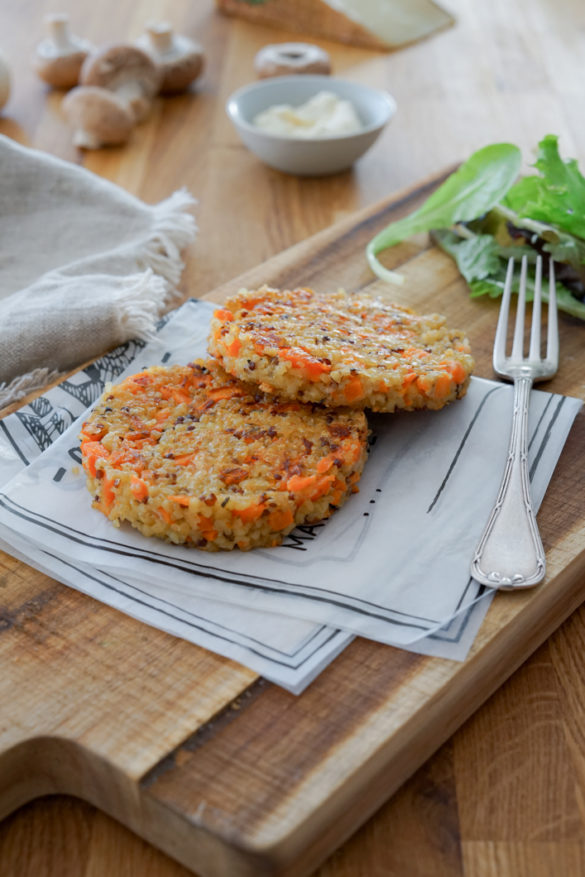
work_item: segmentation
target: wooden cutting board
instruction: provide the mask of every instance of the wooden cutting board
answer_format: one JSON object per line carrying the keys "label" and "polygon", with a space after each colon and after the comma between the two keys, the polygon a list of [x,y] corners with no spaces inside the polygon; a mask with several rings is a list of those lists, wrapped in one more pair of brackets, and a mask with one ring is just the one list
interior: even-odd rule
{"label": "wooden cutting board", "polygon": [[[235,663],[143,625],[44,576],[0,552],[0,817],[34,797],[62,791],[92,802],[203,877],[257,877],[261,875],[306,876],[392,794],[581,602],[585,573],[585,473],[581,458],[585,440],[585,416],[578,416],[538,516],[550,570],[545,584],[529,593],[498,594],[465,663],[423,657],[359,638],[299,697],[288,694]],[[406,285],[390,289],[372,279],[363,254],[368,239],[388,223],[416,207],[440,180],[431,180],[315,236],[209,294],[219,301],[245,284],[308,285],[318,288],[370,289],[420,309],[440,311],[470,334],[480,376],[491,377],[490,358],[498,304],[489,300],[472,301],[451,260],[424,241],[401,245],[388,253],[385,262],[404,271]],[[562,367],[548,389],[579,396],[585,387],[585,327],[575,320],[561,319]]]}

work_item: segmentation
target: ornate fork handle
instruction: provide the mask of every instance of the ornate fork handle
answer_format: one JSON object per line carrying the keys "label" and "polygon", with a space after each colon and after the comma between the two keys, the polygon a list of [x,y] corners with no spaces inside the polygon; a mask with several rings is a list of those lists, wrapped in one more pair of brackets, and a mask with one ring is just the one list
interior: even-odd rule
{"label": "ornate fork handle", "polygon": [[511,434],[506,465],[496,502],[479,543],[471,567],[472,576],[484,585],[500,589],[514,589],[533,586],[543,578],[545,573],[545,556],[531,503],[527,458],[528,409],[532,382],[532,377],[520,376],[514,379],[514,409]]}

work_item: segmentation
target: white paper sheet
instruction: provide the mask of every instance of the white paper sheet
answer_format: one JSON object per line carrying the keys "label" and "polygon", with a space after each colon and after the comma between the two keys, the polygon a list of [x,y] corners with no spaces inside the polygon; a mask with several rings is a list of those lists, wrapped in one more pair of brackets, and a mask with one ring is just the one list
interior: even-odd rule
{"label": "white paper sheet", "polygon": [[[430,654],[463,660],[493,596],[468,577],[470,559],[496,494],[505,459],[511,413],[511,387],[474,378],[466,398],[440,412],[419,412],[369,418],[375,437],[359,490],[326,524],[298,529],[278,548],[248,552],[207,553],[148,539],[127,525],[118,530],[91,507],[79,461],[78,424],[63,428],[100,395],[104,370],[112,380],[124,369],[130,373],[159,362],[186,362],[204,353],[211,305],[190,301],[161,328],[156,342],[121,351],[52,392],[55,396],[0,423],[0,483],[13,475],[0,494],[0,536],[6,547],[64,582],[156,626],[238,660],[293,691],[300,691],[356,634]],[[534,391],[531,405],[530,452],[533,499],[538,507],[581,401]]]}

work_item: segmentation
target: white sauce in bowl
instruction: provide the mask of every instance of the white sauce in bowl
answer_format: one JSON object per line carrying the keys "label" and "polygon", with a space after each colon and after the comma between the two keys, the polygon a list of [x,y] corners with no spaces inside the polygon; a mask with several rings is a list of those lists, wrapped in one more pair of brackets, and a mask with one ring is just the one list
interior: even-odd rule
{"label": "white sauce in bowl", "polygon": [[316,139],[357,133],[362,130],[363,126],[352,103],[339,97],[332,92],[322,91],[300,106],[294,107],[287,104],[274,105],[257,115],[253,121],[254,125],[268,133],[282,136],[305,139]]}

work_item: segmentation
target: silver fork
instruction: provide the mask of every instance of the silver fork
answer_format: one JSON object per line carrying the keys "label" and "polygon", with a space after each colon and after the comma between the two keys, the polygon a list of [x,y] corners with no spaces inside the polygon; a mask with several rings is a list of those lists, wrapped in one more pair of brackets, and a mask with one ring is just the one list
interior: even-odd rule
{"label": "silver fork", "polygon": [[541,581],[545,574],[545,556],[531,502],[527,460],[527,430],[529,399],[533,382],[550,378],[557,372],[559,351],[554,265],[550,259],[547,346],[546,356],[542,359],[540,347],[542,267],[541,256],[537,258],[529,354],[525,358],[523,341],[525,316],[527,259],[523,256],[521,266],[520,281],[512,350],[510,356],[506,356],[506,338],[514,269],[514,258],[509,260],[503,296],[495,339],[493,357],[494,370],[500,375],[514,382],[513,421],[506,465],[496,502],[476,550],[471,566],[471,574],[478,582],[493,588],[511,590],[530,587]]}

